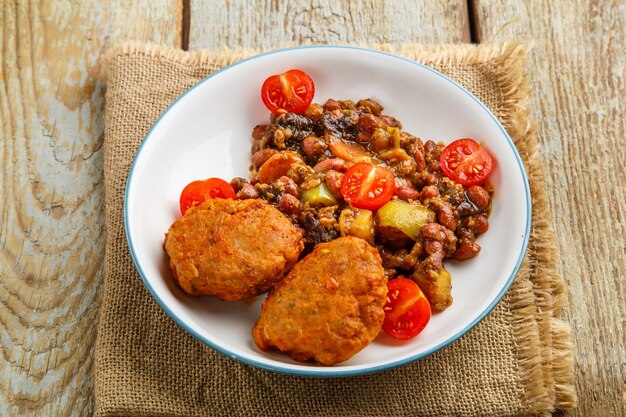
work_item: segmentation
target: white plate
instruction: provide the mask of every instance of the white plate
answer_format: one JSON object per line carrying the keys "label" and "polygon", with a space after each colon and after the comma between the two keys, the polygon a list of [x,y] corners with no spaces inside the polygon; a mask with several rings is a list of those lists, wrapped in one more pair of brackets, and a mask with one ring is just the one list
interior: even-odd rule
{"label": "white plate", "polygon": [[[488,109],[475,97],[462,87],[434,70],[406,59],[377,51],[347,47],[307,47],[274,51],[239,62],[206,78],[187,91],[164,112],[146,136],[137,154],[129,174],[125,198],[125,225],[130,252],[144,283],[165,311],[184,329],[211,347],[237,360],[266,369],[299,375],[340,376],[367,373],[406,364],[441,349],[467,332],[493,308],[509,288],[520,266],[528,242],[531,204],[528,183],[519,155],[507,133]],[[419,137],[447,143],[462,137],[477,138],[491,153],[497,162],[491,180],[495,188],[489,231],[477,239],[483,249],[478,257],[464,263],[446,262],[452,277],[454,303],[445,312],[434,315],[425,330],[417,337],[407,342],[397,342],[381,333],[374,342],[348,361],[328,367],[296,362],[281,354],[260,352],[251,336],[251,329],[259,315],[262,296],[253,303],[234,303],[222,302],[213,297],[192,298],[186,295],[174,284],[167,267],[167,259],[162,247],[164,235],[170,225],[179,215],[178,200],[182,188],[192,180],[219,177],[229,180],[235,176],[247,176],[250,155],[251,131],[255,125],[268,122],[269,115],[260,98],[260,86],[267,76],[298,67],[312,76],[316,86],[315,102],[323,103],[327,98],[346,99],[374,98],[385,106],[385,113],[399,118],[405,130]]]}

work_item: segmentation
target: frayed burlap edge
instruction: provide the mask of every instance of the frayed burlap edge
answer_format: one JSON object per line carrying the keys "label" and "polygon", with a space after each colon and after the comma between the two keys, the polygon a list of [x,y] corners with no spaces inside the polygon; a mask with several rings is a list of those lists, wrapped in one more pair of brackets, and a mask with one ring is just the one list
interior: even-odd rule
{"label": "frayed burlap edge", "polygon": [[[517,41],[496,44],[474,45],[422,45],[404,44],[356,45],[398,54],[423,63],[438,66],[487,64],[498,79],[504,105],[496,114],[514,141],[524,161],[529,179],[533,204],[533,223],[527,255],[518,274],[529,274],[531,282],[523,285],[514,284],[509,291],[512,322],[516,337],[519,374],[526,388],[524,400],[530,410],[545,410],[554,406],[558,408],[572,408],[576,406],[576,393],[574,387],[574,361],[569,323],[559,317],[568,304],[565,284],[557,272],[558,255],[545,188],[545,175],[543,161],[537,150],[536,126],[530,119],[528,106],[529,84],[525,69],[527,47]],[[105,56],[100,77],[107,78],[106,69],[110,60],[123,55],[142,54],[149,57],[176,61],[191,66],[205,66],[218,69],[264,51],[248,49],[187,52],[162,46],[132,42],[128,42],[110,49]],[[537,331],[538,325],[541,343],[525,336]],[[290,47],[295,45],[286,44],[279,47]]]}
{"label": "frayed burlap edge", "polygon": [[[545,192],[545,173],[543,159],[539,153],[536,138],[536,126],[529,116],[530,111],[528,106],[529,84],[525,69],[525,48],[518,44],[512,46],[503,54],[496,58],[495,70],[501,81],[500,85],[507,86],[504,92],[504,104],[510,108],[503,108],[502,114],[511,115],[510,120],[502,120],[524,159],[530,185],[533,205],[533,222],[527,255],[531,260],[529,273],[535,296],[542,344],[543,371],[551,402],[558,408],[573,408],[576,404],[576,394],[574,386],[574,368],[573,349],[569,324],[561,319],[562,312],[568,305],[566,285],[559,275],[557,265],[559,255],[552,226],[547,196]],[[516,65],[507,65],[496,60],[513,59],[517,61]]]}

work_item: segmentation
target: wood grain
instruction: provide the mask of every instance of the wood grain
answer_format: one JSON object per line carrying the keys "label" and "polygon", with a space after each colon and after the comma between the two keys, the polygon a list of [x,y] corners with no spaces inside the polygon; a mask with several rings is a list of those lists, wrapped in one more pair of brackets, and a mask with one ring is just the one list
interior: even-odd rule
{"label": "wood grain", "polygon": [[99,77],[102,54],[112,43],[122,39],[134,39],[176,45],[180,43],[180,6],[175,1],[161,6],[147,0],[129,3],[90,0],[78,2],[2,1],[0,38],[2,74],[0,81],[0,159],[2,174],[0,178],[2,224],[0,233],[0,415],[90,415],[93,407],[93,351],[101,288],[104,244],[102,166],[104,83]]}
{"label": "wood grain", "polygon": [[477,37],[479,41],[498,40],[516,37],[535,44],[529,55],[528,67],[532,89],[531,109],[538,126],[538,138],[548,171],[547,186],[561,256],[560,271],[569,286],[570,308],[568,312],[572,326],[577,372],[576,386],[579,398],[579,408],[567,414],[574,416],[611,416],[626,415],[626,382],[625,343],[626,303],[625,299],[626,247],[626,177],[623,165],[626,158],[626,121],[626,3],[622,1],[574,1],[528,0],[523,2],[503,0],[476,0],[473,6],[477,19]]}
{"label": "wood grain", "polygon": [[223,7],[215,7],[211,0],[190,0],[191,13],[189,39],[189,49],[230,47],[235,48],[275,48],[282,45],[366,43],[449,43],[470,42],[467,6],[466,0],[426,1],[392,0],[356,0],[352,1],[314,0],[273,1],[255,0],[244,0],[225,2]]}

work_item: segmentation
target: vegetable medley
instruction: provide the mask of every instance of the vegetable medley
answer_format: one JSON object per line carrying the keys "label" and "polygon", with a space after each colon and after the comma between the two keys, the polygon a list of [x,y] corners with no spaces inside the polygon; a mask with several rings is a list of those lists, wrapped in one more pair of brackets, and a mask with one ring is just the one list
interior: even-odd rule
{"label": "vegetable medley", "polygon": [[492,156],[474,140],[467,138],[457,140],[448,145],[418,138],[403,129],[400,121],[384,112],[382,104],[370,98],[357,101],[328,99],[324,104],[311,103],[315,90],[312,80],[303,71],[294,70],[268,78],[262,87],[262,100],[272,113],[268,124],[256,126],[252,132],[251,179],[235,178],[230,183],[231,189],[212,178],[201,183],[207,190],[200,192],[197,184],[181,196],[181,210],[203,201],[201,196],[244,199],[264,199],[274,205],[304,231],[305,247],[302,257],[318,244],[344,236],[353,236],[363,239],[379,250],[389,283],[384,330],[391,336],[402,339],[413,337],[427,325],[431,310],[442,311],[452,303],[450,275],[443,265],[445,259],[466,260],[477,256],[481,248],[475,238],[488,230],[492,191],[487,179],[494,165]]}

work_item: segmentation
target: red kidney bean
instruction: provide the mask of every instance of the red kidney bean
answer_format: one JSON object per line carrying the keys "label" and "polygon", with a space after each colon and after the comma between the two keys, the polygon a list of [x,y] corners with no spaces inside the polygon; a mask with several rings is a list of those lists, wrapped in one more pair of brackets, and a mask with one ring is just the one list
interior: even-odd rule
{"label": "red kidney bean", "polygon": [[459,244],[453,256],[459,260],[463,260],[470,259],[478,255],[480,251],[480,246],[476,243],[472,241],[463,239]]}
{"label": "red kidney bean", "polygon": [[313,135],[309,135],[304,139],[302,143],[304,152],[308,155],[313,156],[319,155],[323,153],[327,146],[322,139],[317,137]]}
{"label": "red kidney bean", "polygon": [[422,237],[439,241],[444,241],[446,238],[446,234],[443,228],[444,227],[437,223],[430,223],[423,226],[421,230]]}
{"label": "red kidney bean", "polygon": [[397,187],[394,192],[394,196],[395,195],[400,199],[405,201],[412,200],[416,200],[420,197],[420,193],[417,192],[417,191],[410,187],[406,186],[400,186],[402,187]]}
{"label": "red kidney bean", "polygon": [[258,191],[253,185],[249,184],[243,184],[243,185],[236,195],[238,199],[252,199],[260,197]]}
{"label": "red kidney bean", "polygon": [[439,192],[437,187],[432,185],[428,185],[428,186],[423,187],[421,192],[420,194],[420,198],[424,199],[429,198],[434,198],[439,196]]}
{"label": "red kidney bean", "polygon": [[300,201],[294,196],[290,194],[283,194],[279,202],[279,206],[280,210],[287,214],[293,214],[297,213],[300,209]]}
{"label": "red kidney bean", "polygon": [[340,103],[337,101],[333,99],[328,99],[326,103],[325,103],[323,107],[325,111],[327,111],[331,112],[335,110],[339,110],[341,107]]}
{"label": "red kidney bean", "polygon": [[487,208],[489,203],[489,193],[482,187],[478,185],[473,185],[468,187],[466,191],[467,196],[476,207],[480,210]]}
{"label": "red kidney bean", "polygon": [[486,216],[484,215],[478,215],[475,220],[475,224],[474,228],[475,234],[480,234],[484,233],[488,230],[489,226],[488,220]]}
{"label": "red kidney bean", "polygon": [[234,177],[230,182],[231,187],[232,187],[236,194],[245,184],[249,183],[250,182],[246,179],[241,177]]}
{"label": "red kidney bean", "polygon": [[269,125],[256,125],[252,132],[252,138],[256,141],[260,140],[269,127]]}
{"label": "red kidney bean", "polygon": [[376,128],[382,127],[381,120],[377,117],[373,115],[368,113],[364,113],[359,117],[358,124],[359,129],[369,134],[373,133]]}
{"label": "red kidney bean", "polygon": [[391,136],[385,129],[381,128],[376,128],[371,135],[371,145],[370,145],[373,150],[381,150],[385,149],[389,147],[391,143]]}
{"label": "red kidney bean", "polygon": [[380,120],[389,126],[392,127],[402,128],[401,124],[398,120],[391,116],[385,115],[380,115]]}
{"label": "red kidney bean", "polygon": [[435,142],[431,140],[427,140],[424,144],[424,150],[426,154],[429,154],[435,151],[437,147],[437,146]]}
{"label": "red kidney bean", "polygon": [[438,212],[438,220],[441,225],[453,231],[456,230],[457,225],[456,224],[456,217],[452,208],[449,204],[442,204]]}
{"label": "red kidney bean", "polygon": [[378,116],[380,115],[383,109],[382,105],[376,101],[372,99],[362,99],[357,102],[357,107],[362,107],[368,109],[373,115]]}
{"label": "red kidney bean", "polygon": [[251,157],[251,161],[254,166],[258,168],[259,167],[265,163],[271,156],[278,152],[276,149],[271,148],[268,148],[257,151]]}
{"label": "red kidney bean", "polygon": [[338,198],[343,198],[341,191],[341,184],[344,174],[340,172],[334,170],[330,170],[326,172],[326,183],[334,196]]}
{"label": "red kidney bean", "polygon": [[416,168],[417,172],[421,172],[424,171],[426,166],[424,154],[422,150],[418,149],[414,154],[413,156],[415,160],[416,164]]}
{"label": "red kidney bean", "polygon": [[329,159],[322,161],[318,163],[314,166],[314,170],[318,172],[322,172],[327,171],[332,169],[338,171],[342,171],[345,167],[345,160],[338,158],[332,158],[334,159]]}
{"label": "red kidney bean", "polygon": [[300,193],[300,191],[294,180],[286,176],[280,176],[279,181],[283,183],[284,191],[285,193],[290,194],[296,197],[299,197]]}
{"label": "red kidney bean", "polygon": [[443,251],[443,245],[441,242],[434,240],[427,239],[425,242],[424,247],[425,251],[430,255],[434,254],[434,253]]}

